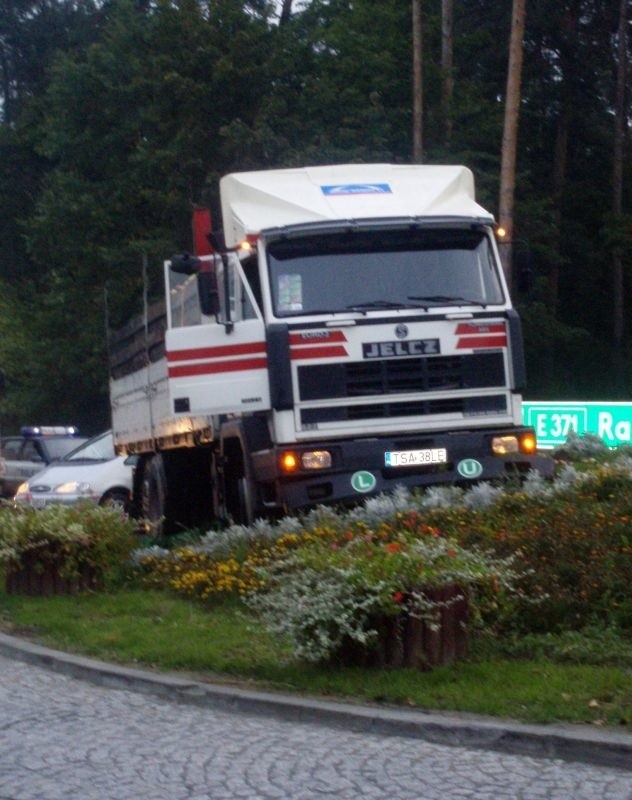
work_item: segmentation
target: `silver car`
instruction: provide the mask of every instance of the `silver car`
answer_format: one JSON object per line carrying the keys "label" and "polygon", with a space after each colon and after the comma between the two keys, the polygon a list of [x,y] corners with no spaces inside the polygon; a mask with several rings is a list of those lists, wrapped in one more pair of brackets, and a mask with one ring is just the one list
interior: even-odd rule
{"label": "silver car", "polygon": [[87,437],[80,437],[74,426],[26,426],[21,429],[19,434],[2,437],[0,441],[0,496],[9,498],[13,497],[21,483],[30,479],[47,465],[62,458],[87,441]]}
{"label": "silver car", "polygon": [[128,511],[130,510],[133,477],[134,457],[115,456],[111,430],[89,440],[71,452],[62,459],[47,467],[19,486],[14,498],[15,502],[41,508],[53,503],[74,504],[83,501],[92,501],[101,505],[105,504],[116,505]]}

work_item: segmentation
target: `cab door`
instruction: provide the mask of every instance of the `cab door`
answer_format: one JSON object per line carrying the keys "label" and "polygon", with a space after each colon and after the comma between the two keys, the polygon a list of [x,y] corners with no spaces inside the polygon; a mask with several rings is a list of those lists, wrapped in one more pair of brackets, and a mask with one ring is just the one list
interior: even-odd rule
{"label": "cab door", "polygon": [[241,263],[234,253],[223,262],[216,257],[215,269],[220,290],[221,306],[216,318],[200,315],[199,324],[174,327],[173,322],[177,317],[174,313],[166,337],[166,351],[171,408],[174,414],[191,415],[211,415],[266,410],[270,409],[270,396],[265,328],[259,305]]}

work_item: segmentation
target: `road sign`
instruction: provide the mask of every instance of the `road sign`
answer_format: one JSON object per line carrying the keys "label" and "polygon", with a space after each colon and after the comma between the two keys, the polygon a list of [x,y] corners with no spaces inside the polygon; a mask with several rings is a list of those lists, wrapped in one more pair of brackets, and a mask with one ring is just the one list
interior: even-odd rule
{"label": "road sign", "polygon": [[573,431],[580,436],[589,433],[600,437],[606,446],[613,447],[632,444],[632,403],[574,402],[532,402],[526,401],[522,403],[523,423],[535,429],[537,441],[540,448],[550,448],[560,446],[566,442],[569,432]]}

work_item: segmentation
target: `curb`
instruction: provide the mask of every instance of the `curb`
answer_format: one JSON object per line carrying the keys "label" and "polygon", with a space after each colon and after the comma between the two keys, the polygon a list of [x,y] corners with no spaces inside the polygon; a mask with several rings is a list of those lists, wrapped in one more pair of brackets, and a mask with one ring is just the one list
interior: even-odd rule
{"label": "curb", "polygon": [[44,647],[0,632],[0,654],[106,687],[131,690],[178,702],[224,710],[273,716],[288,720],[337,726],[351,731],[414,738],[441,745],[460,746],[539,758],[553,758],[601,766],[632,770],[632,735],[597,729],[585,725],[543,726],[503,721],[469,715],[431,713],[417,710],[365,705],[293,696],[285,693],[265,692],[201,682],[169,673],[155,673],[117,665]]}

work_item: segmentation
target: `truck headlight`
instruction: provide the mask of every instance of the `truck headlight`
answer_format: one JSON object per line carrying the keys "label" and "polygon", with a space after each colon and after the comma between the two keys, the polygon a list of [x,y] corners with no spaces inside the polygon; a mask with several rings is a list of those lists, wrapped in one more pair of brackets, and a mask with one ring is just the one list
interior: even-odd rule
{"label": "truck headlight", "polygon": [[528,455],[535,454],[537,447],[537,443],[535,437],[532,433],[527,432],[519,435],[513,434],[493,437],[491,444],[492,452],[496,455],[504,455],[521,453]]}
{"label": "truck headlight", "polygon": [[332,464],[332,460],[331,453],[326,450],[311,450],[309,451],[286,451],[281,454],[280,465],[283,472],[288,473],[293,473],[300,469],[307,470],[320,470],[330,468]]}

